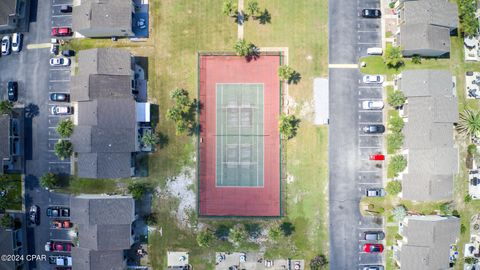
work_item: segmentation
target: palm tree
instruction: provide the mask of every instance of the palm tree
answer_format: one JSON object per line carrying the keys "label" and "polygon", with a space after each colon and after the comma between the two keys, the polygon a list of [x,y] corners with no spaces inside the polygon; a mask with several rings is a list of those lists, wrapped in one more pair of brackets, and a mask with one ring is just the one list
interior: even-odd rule
{"label": "palm tree", "polygon": [[57,156],[62,160],[63,160],[70,157],[72,155],[73,151],[73,146],[71,142],[66,140],[61,139],[59,140],[58,140],[54,147],[54,151]]}
{"label": "palm tree", "polygon": [[236,3],[235,3],[231,0],[225,0],[223,4],[223,12],[226,16],[233,17],[237,17],[238,15],[238,8]]}
{"label": "palm tree", "polygon": [[253,0],[248,2],[246,10],[248,15],[252,17],[254,20],[258,17],[260,13],[260,9],[257,1]]}
{"label": "palm tree", "polygon": [[460,112],[459,121],[456,127],[458,132],[463,135],[473,137],[471,136],[480,137],[480,112],[471,110],[470,108],[466,108],[461,114]]}
{"label": "palm tree", "polygon": [[11,114],[13,110],[13,103],[9,101],[5,100],[1,101],[0,102],[0,115],[3,114]]}
{"label": "palm tree", "polygon": [[65,120],[61,120],[57,125],[56,130],[59,135],[63,138],[66,138],[71,136],[73,132],[74,128],[74,126],[73,122],[69,119],[63,119]]}

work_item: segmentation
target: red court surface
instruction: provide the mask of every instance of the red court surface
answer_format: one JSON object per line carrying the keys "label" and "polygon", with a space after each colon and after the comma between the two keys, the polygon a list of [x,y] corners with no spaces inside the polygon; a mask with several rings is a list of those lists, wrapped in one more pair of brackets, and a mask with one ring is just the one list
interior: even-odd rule
{"label": "red court surface", "polygon": [[[282,215],[281,198],[280,135],[278,129],[278,125],[280,110],[281,85],[277,73],[278,68],[281,64],[281,57],[279,53],[275,55],[262,55],[258,59],[247,62],[244,57],[229,55],[219,55],[199,54],[199,98],[201,105],[200,115],[199,162],[198,166],[199,188],[199,216],[230,216],[235,217],[246,216],[265,216],[276,217]],[[264,104],[263,108],[264,122],[264,185],[259,187],[224,187],[216,185],[216,83],[264,83]]]}

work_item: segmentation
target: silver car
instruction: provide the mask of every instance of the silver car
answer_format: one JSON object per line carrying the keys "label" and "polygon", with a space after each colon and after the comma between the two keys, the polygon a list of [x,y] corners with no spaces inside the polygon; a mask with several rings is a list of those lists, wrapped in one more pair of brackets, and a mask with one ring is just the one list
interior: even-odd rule
{"label": "silver car", "polygon": [[380,265],[376,266],[366,266],[362,269],[365,270],[384,270],[384,267]]}
{"label": "silver car", "polygon": [[2,38],[1,45],[1,51],[2,55],[9,55],[11,51],[11,37],[9,36],[5,36]]}
{"label": "silver car", "polygon": [[382,84],[384,81],[384,76],[380,75],[367,75],[363,76],[363,83],[370,84]]}
{"label": "silver car", "polygon": [[383,101],[377,100],[378,101],[372,100],[367,100],[362,102],[362,109],[367,110],[382,110],[384,106],[384,105]]}

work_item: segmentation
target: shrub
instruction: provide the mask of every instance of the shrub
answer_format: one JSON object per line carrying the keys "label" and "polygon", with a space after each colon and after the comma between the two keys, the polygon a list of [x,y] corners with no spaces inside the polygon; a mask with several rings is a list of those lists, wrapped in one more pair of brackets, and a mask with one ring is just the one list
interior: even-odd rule
{"label": "shrub", "polygon": [[462,235],[466,233],[466,226],[463,224],[461,224],[460,228],[460,232]]}
{"label": "shrub", "polygon": [[402,220],[406,217],[406,208],[402,205],[400,205],[396,207],[392,210],[392,213],[394,220],[398,222]]}
{"label": "shrub", "polygon": [[229,236],[230,241],[234,244],[237,245],[238,245],[243,241],[246,239],[246,233],[243,229],[243,228],[237,226],[235,227],[230,229]]}
{"label": "shrub", "polygon": [[0,226],[5,229],[10,229],[14,228],[14,219],[10,214],[6,213],[1,217],[0,222]]}
{"label": "shrub", "polygon": [[135,200],[139,200],[143,198],[143,197],[150,189],[150,187],[145,183],[133,182],[127,187],[128,191],[132,196]]}
{"label": "shrub", "polygon": [[468,194],[466,196],[465,194],[464,201],[466,203],[468,203],[472,201],[472,196]]}
{"label": "shrub", "polygon": [[300,122],[300,119],[298,119],[293,115],[287,115],[283,114],[280,116],[279,127],[280,132],[286,139],[291,139],[295,137],[297,133]]}
{"label": "shrub", "polygon": [[65,119],[61,121],[60,121],[57,126],[56,129],[57,133],[63,138],[67,138],[71,136],[73,132],[74,128],[74,126],[73,122],[69,119]]}
{"label": "shrub", "polygon": [[407,166],[407,162],[406,158],[402,155],[396,155],[394,156],[393,156],[389,163],[389,169],[393,172],[395,177],[399,175],[397,174],[403,171],[404,171]]}
{"label": "shrub", "polygon": [[254,58],[258,56],[259,54],[259,50],[253,43],[247,42],[247,41],[243,39],[239,39],[234,45],[234,49],[237,55],[249,58],[253,57]]}
{"label": "shrub", "polygon": [[412,63],[415,64],[421,64],[421,60],[420,56],[416,55],[415,54],[412,58]]}
{"label": "shrub", "polygon": [[156,145],[160,143],[160,139],[156,132],[151,131],[153,132],[147,132],[144,134],[143,135],[141,139],[142,144],[146,146],[152,146]]}
{"label": "shrub", "polygon": [[388,153],[392,153],[401,148],[403,144],[404,136],[402,133],[392,133],[387,135],[387,143]]}
{"label": "shrub", "polygon": [[245,231],[247,232],[248,236],[254,239],[258,238],[261,234],[261,228],[260,224],[256,223],[247,223],[245,224],[244,225]]}
{"label": "shrub", "polygon": [[319,255],[318,255],[310,261],[310,269],[313,270],[318,270],[325,269],[328,264],[328,261],[325,255],[321,254]]}
{"label": "shrub", "polygon": [[400,47],[392,46],[387,46],[386,52],[385,53],[385,57],[384,61],[388,68],[393,68],[397,69],[404,64],[404,62],[402,58],[401,48]]}
{"label": "shrub", "polygon": [[477,152],[477,146],[475,144],[471,144],[469,145],[468,145],[467,149],[467,153],[471,155],[475,155]]}
{"label": "shrub", "polygon": [[387,183],[386,190],[388,194],[395,195],[401,192],[402,190],[402,185],[400,181],[394,180],[395,181],[390,181]]}
{"label": "shrub", "polygon": [[404,126],[404,122],[401,116],[396,115],[391,117],[390,116],[389,123],[389,127],[391,131],[396,132],[401,132]]}
{"label": "shrub", "polygon": [[168,119],[175,122],[176,126],[176,134],[182,134],[186,133],[189,135],[193,135],[197,127],[195,118],[196,116],[197,101],[195,99],[191,100],[188,92],[184,89],[175,89],[169,94],[174,103],[173,107],[167,110],[166,117]]}
{"label": "shrub", "polygon": [[478,261],[478,259],[473,257],[465,257],[464,260],[465,263],[468,264],[476,264]]}
{"label": "shrub", "polygon": [[392,91],[387,97],[387,101],[391,106],[396,108],[400,107],[405,103],[406,99],[406,98],[403,92],[398,90],[396,91]]}
{"label": "shrub", "polygon": [[13,103],[9,101],[5,100],[1,100],[3,101],[0,101],[0,115],[3,114],[11,114],[13,110]]}
{"label": "shrub", "polygon": [[441,213],[445,215],[449,215],[451,214],[453,210],[453,206],[452,202],[445,202],[440,205],[440,209]]}
{"label": "shrub", "polygon": [[223,2],[223,8],[222,6],[223,12],[223,14],[230,17],[235,17],[239,14],[238,13],[237,1],[229,0],[227,0]]}
{"label": "shrub", "polygon": [[59,178],[53,173],[50,172],[46,173],[40,177],[40,186],[47,189],[51,189],[57,187],[59,184]]}
{"label": "shrub", "polygon": [[198,233],[196,238],[197,242],[197,244],[201,247],[210,247],[211,244],[214,239],[213,233],[208,230],[206,230]]}
{"label": "shrub", "polygon": [[458,1],[459,9],[459,16],[460,20],[461,28],[465,36],[474,36],[478,34],[479,23],[477,18],[476,17],[475,13],[477,8],[476,5],[476,1],[474,0],[460,0]]}
{"label": "shrub", "polygon": [[271,240],[276,241],[279,239],[282,233],[280,227],[278,226],[274,226],[269,229],[268,235]]}
{"label": "shrub", "polygon": [[397,233],[396,233],[394,238],[396,239],[394,240],[398,240],[401,241],[403,238],[403,236]]}
{"label": "shrub", "polygon": [[292,83],[297,84],[299,81],[301,77],[301,75],[296,71],[290,67],[286,65],[285,65],[278,67],[278,74],[280,79],[287,82],[288,84]]}

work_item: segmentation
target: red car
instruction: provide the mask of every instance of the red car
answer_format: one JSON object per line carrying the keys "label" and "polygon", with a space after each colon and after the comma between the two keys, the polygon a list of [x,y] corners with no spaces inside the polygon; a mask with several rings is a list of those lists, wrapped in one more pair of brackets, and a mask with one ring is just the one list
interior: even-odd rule
{"label": "red car", "polygon": [[381,154],[373,154],[369,156],[369,159],[372,160],[378,161],[385,160],[385,155]]}
{"label": "red car", "polygon": [[45,251],[60,252],[70,252],[73,246],[71,243],[59,242],[50,242],[50,241],[45,244]]}
{"label": "red car", "polygon": [[368,243],[363,245],[363,251],[367,253],[382,253],[384,248],[382,244],[374,244]]}
{"label": "red car", "polygon": [[72,228],[72,223],[68,220],[53,220],[51,224],[53,229]]}
{"label": "red car", "polygon": [[67,36],[71,36],[73,33],[71,29],[72,28],[63,27],[59,27],[61,28],[53,28],[51,32],[51,36],[56,37]]}

